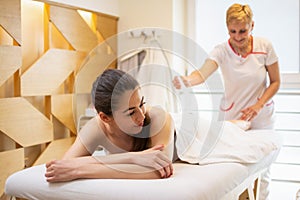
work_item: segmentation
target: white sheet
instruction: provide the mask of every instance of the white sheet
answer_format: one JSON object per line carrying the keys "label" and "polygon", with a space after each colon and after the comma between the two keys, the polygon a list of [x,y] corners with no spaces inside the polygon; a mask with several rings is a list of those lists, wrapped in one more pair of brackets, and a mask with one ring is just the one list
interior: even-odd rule
{"label": "white sheet", "polygon": [[180,116],[172,114],[175,123],[177,134],[176,146],[178,155],[181,160],[191,163],[199,164],[203,165],[206,164],[230,162],[245,163],[256,163],[272,152],[281,149],[282,139],[280,134],[273,130],[254,130],[244,131],[236,125],[228,121],[211,123],[211,122],[197,115],[197,113],[186,113]]}

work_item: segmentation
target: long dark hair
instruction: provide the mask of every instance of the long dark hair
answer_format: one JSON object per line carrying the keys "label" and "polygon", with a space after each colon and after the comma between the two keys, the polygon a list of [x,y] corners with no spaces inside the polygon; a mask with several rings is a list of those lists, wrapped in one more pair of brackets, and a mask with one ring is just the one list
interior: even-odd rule
{"label": "long dark hair", "polygon": [[[113,116],[113,110],[117,108],[120,98],[125,92],[129,90],[133,90],[139,87],[138,81],[129,74],[117,69],[107,69],[99,76],[93,84],[93,87],[91,93],[92,98],[92,102],[97,110],[97,113],[102,112],[109,116]],[[150,142],[149,138],[150,132],[150,127],[149,125],[151,120],[148,114],[146,113],[144,122],[144,126],[141,132],[133,135],[133,140],[134,138],[133,145],[131,151],[141,151],[149,148]]]}

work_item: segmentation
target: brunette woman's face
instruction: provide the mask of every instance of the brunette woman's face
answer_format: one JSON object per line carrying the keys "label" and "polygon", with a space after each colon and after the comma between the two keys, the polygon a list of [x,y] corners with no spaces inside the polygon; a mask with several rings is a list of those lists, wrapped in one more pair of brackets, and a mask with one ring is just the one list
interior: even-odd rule
{"label": "brunette woman's face", "polygon": [[117,126],[124,132],[130,134],[134,134],[139,133],[142,129],[144,122],[146,111],[145,105],[144,98],[141,94],[140,89],[135,89],[137,90],[131,90],[127,91],[120,97],[119,102],[118,108],[113,112],[114,120]]}
{"label": "brunette woman's face", "polygon": [[230,44],[235,47],[242,48],[243,48],[247,47],[250,37],[253,25],[253,23],[239,22],[233,21],[228,24],[228,26],[227,26],[230,38]]}

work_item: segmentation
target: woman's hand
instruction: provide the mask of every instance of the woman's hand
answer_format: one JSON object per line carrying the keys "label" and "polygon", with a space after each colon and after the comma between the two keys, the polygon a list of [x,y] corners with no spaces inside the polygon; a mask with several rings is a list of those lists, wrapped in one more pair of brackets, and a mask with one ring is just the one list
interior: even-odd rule
{"label": "woman's hand", "polygon": [[191,85],[187,77],[185,76],[177,76],[172,80],[174,81],[172,81],[175,88],[177,89],[181,89],[182,87],[182,82],[184,85],[184,87],[191,87]]}
{"label": "woman's hand", "polygon": [[143,166],[154,168],[156,170],[160,173],[161,178],[166,178],[170,177],[173,173],[173,168],[172,163],[168,158],[162,151],[164,149],[164,145],[157,145],[153,147],[143,151],[137,152],[131,152],[134,153],[133,159],[133,163]]}
{"label": "woman's hand", "polygon": [[254,105],[242,110],[241,113],[242,111],[242,117],[241,115],[240,120],[250,121],[256,117],[262,108],[263,106],[257,103],[257,104]]}
{"label": "woman's hand", "polygon": [[54,160],[47,163],[46,164],[46,171],[45,176],[47,181],[50,182],[57,182],[70,181],[76,179],[77,179],[77,171],[80,166],[81,165],[79,160],[75,158],[76,159],[62,160]]}

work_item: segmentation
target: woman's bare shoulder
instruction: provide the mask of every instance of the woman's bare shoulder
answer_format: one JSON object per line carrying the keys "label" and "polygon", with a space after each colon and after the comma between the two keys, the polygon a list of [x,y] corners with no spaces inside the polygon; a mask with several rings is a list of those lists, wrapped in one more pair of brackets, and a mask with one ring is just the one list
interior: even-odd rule
{"label": "woman's bare shoulder", "polygon": [[163,107],[157,106],[151,106],[153,107],[148,107],[147,109],[149,116],[151,119],[152,120],[160,120],[166,118],[166,117],[168,114],[169,113],[162,108]]}
{"label": "woman's bare shoulder", "polygon": [[151,133],[154,134],[155,134],[161,131],[165,126],[169,126],[169,125],[171,121],[171,117],[169,113],[162,108],[160,107],[155,107],[157,106],[149,108],[148,113],[151,120]]}

